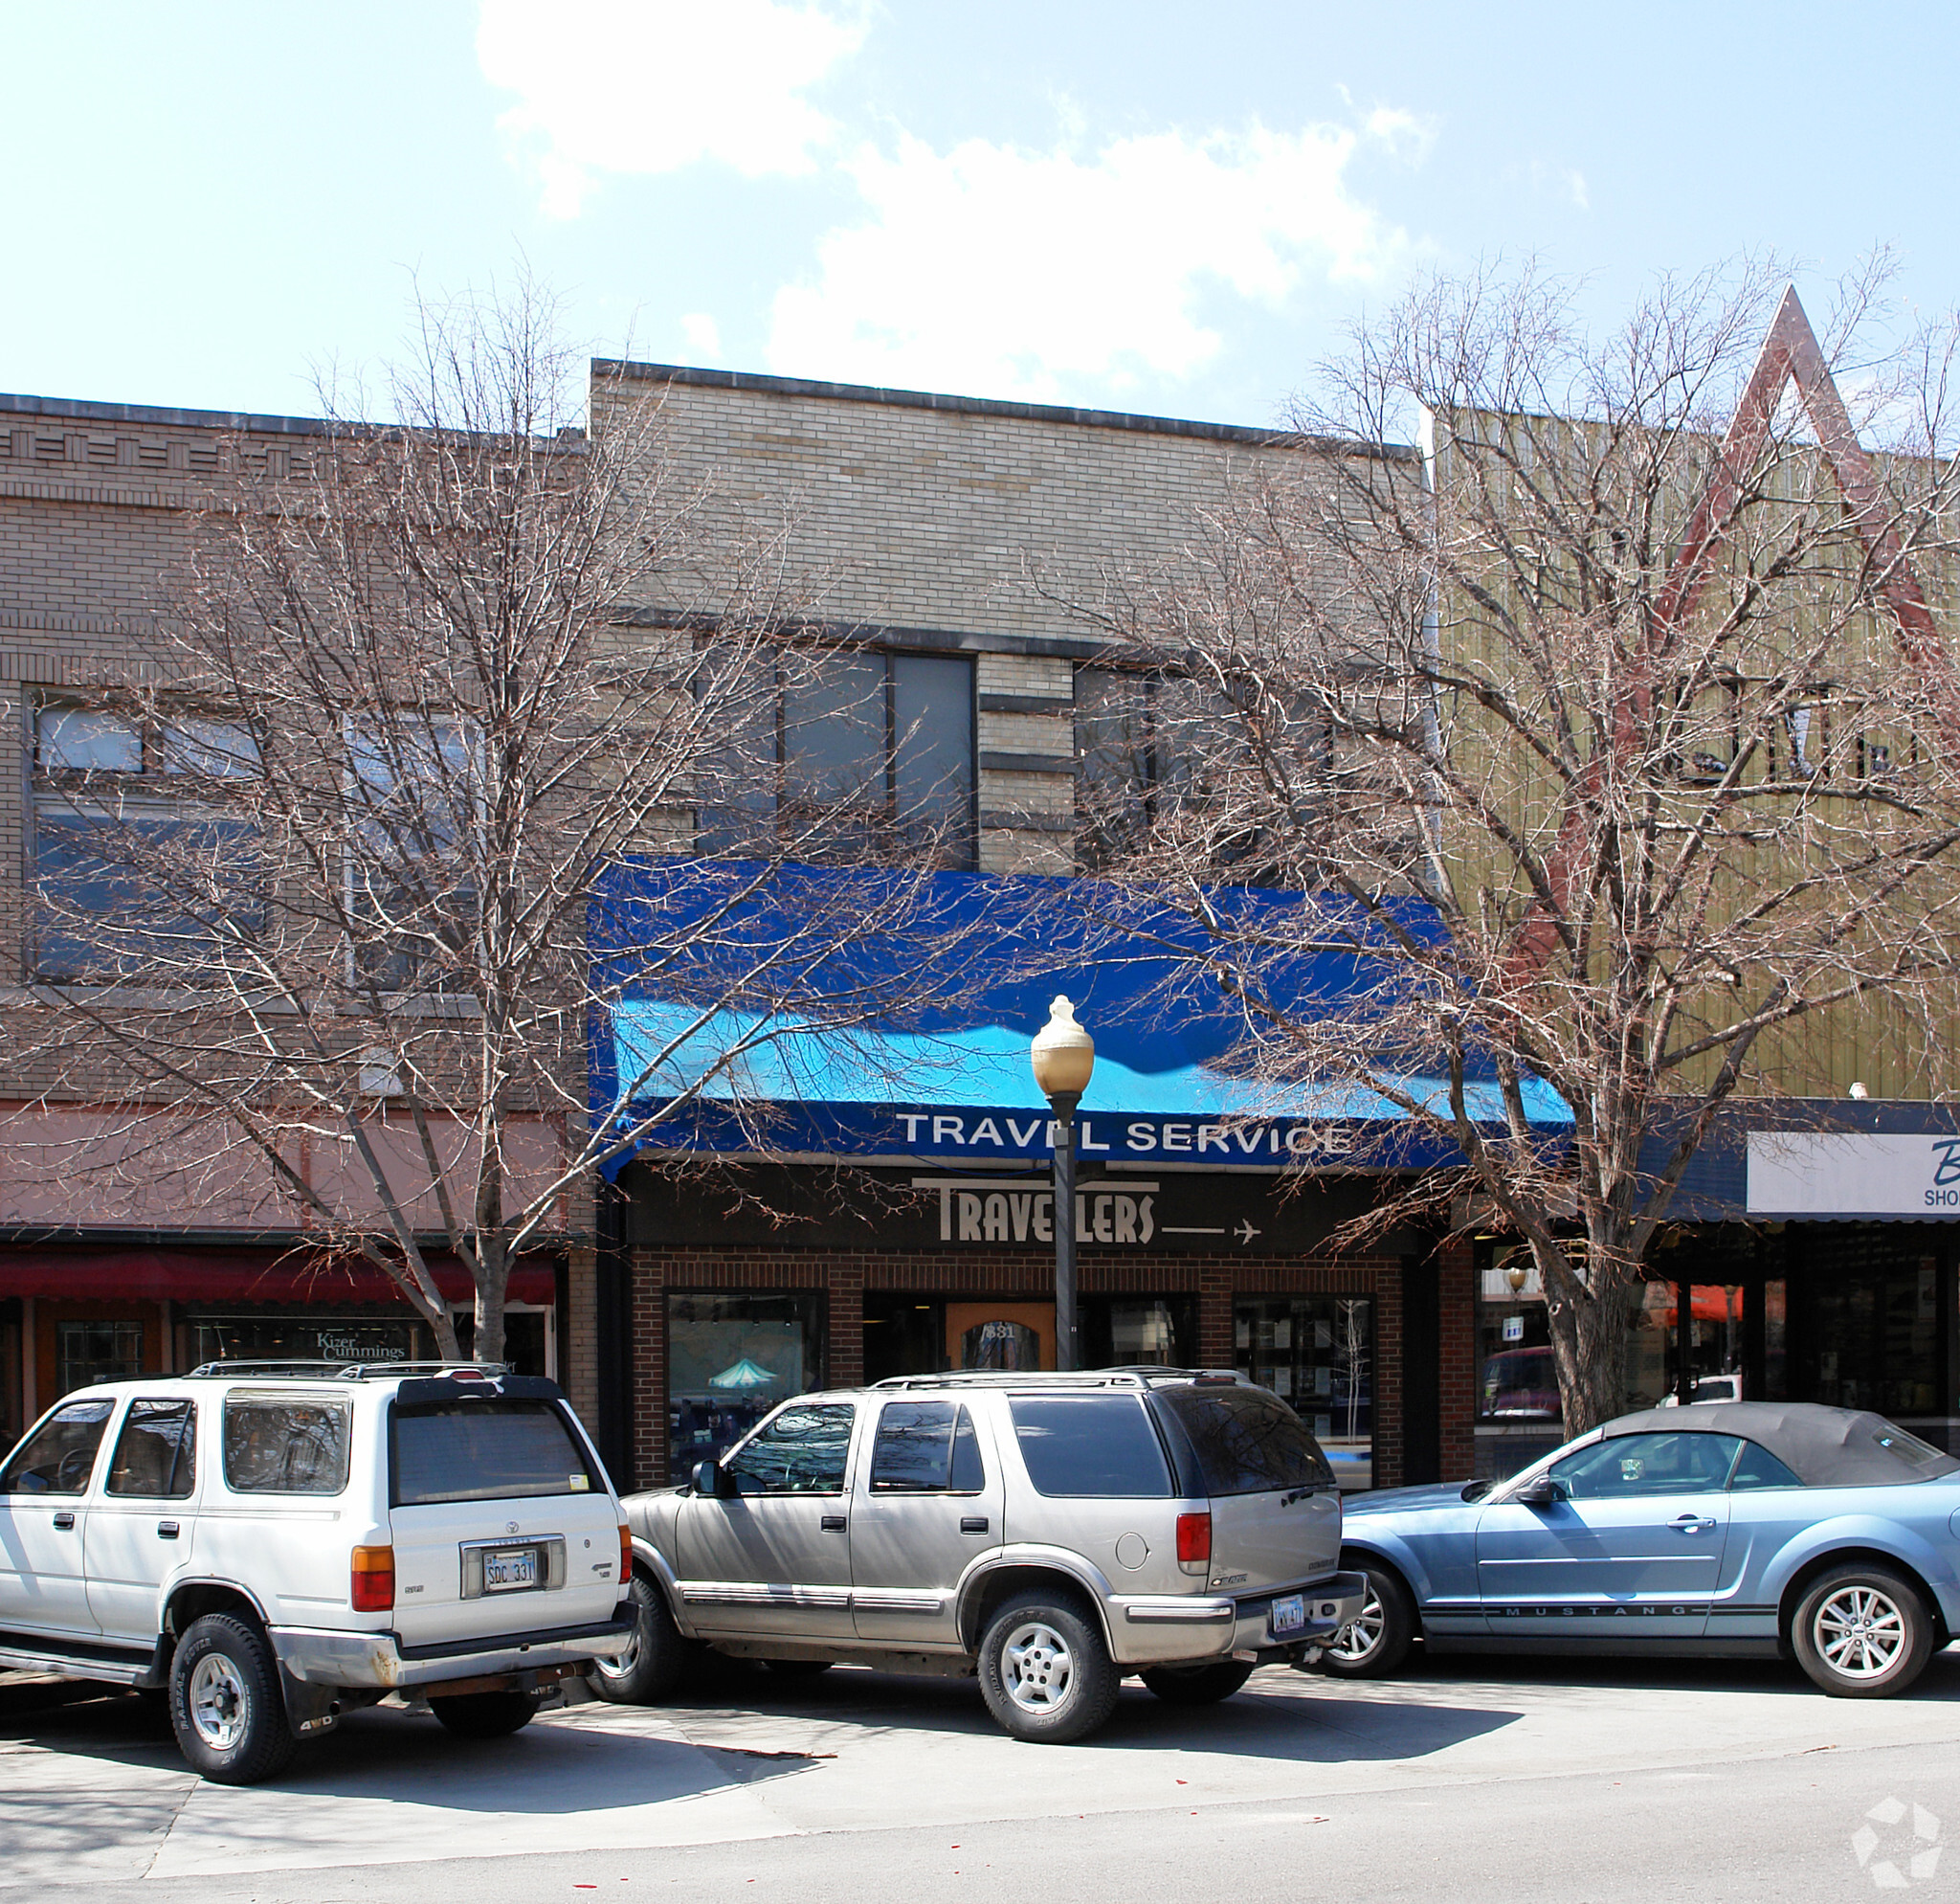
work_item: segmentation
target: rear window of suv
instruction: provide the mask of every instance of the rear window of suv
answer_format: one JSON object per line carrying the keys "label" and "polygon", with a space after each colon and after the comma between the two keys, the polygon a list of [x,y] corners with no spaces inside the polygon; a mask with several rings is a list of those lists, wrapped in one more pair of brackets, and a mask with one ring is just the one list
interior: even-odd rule
{"label": "rear window of suv", "polygon": [[1197,1458],[1209,1494],[1230,1495],[1304,1488],[1332,1488],[1333,1474],[1312,1435],[1293,1410],[1276,1397],[1257,1389],[1220,1385],[1164,1387],[1153,1396],[1183,1428]]}
{"label": "rear window of suv", "polygon": [[1011,1396],[1009,1404],[1022,1458],[1036,1490],[1045,1496],[1167,1497],[1172,1492],[1169,1471],[1158,1435],[1136,1396],[1125,1395]]}
{"label": "rear window of suv", "polygon": [[461,1501],[603,1491],[604,1486],[555,1406],[547,1400],[488,1396],[479,1400],[395,1404],[391,1434],[392,1505],[407,1506]]}

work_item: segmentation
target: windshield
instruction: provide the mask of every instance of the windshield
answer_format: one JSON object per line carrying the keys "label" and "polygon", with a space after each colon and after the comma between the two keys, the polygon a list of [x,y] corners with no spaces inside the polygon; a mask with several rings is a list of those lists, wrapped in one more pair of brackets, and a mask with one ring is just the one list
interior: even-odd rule
{"label": "windshield", "polygon": [[1154,1399],[1173,1416],[1190,1439],[1210,1495],[1230,1495],[1305,1488],[1332,1489],[1333,1474],[1311,1432],[1288,1405],[1271,1394],[1256,1388],[1217,1386],[1167,1387],[1157,1391]]}

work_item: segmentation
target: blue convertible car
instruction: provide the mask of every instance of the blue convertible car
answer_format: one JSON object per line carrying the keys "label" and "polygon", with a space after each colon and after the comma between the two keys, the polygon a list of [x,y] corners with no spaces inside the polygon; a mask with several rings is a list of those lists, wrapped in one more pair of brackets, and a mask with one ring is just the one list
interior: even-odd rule
{"label": "blue convertible car", "polygon": [[1872,1414],[1808,1404],[1728,1402],[1645,1411],[1620,1418],[1571,1442],[1507,1481],[1381,1491],[1347,1503],[1343,1565],[1365,1572],[1370,1588],[1361,1615],[1328,1648],[1324,1665],[1339,1676],[1376,1676],[1394,1670],[1419,1637],[1432,1649],[1793,1656],[1817,1685],[1834,1695],[1881,1696],[1904,1691],[1960,1626],[1960,1462]]}

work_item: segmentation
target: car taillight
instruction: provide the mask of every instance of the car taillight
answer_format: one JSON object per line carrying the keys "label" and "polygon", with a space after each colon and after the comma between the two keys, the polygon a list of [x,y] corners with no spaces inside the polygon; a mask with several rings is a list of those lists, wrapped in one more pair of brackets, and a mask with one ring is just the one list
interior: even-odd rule
{"label": "car taillight", "polygon": [[1176,1517],[1176,1546],[1178,1561],[1182,1564],[1209,1564],[1212,1553],[1212,1515],[1208,1512],[1181,1513]]}
{"label": "car taillight", "polygon": [[622,1523],[619,1527],[620,1557],[619,1583],[623,1588],[630,1583],[632,1578],[633,1558],[632,1534],[630,1525]]}
{"label": "car taillight", "polygon": [[391,1546],[357,1546],[351,1552],[350,1597],[353,1610],[376,1612],[392,1610],[395,1594],[394,1556]]}

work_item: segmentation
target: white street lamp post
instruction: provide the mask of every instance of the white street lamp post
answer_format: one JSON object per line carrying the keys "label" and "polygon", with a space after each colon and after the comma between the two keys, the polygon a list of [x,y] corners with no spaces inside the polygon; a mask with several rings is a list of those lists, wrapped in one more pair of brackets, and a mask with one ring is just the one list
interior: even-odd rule
{"label": "white street lamp post", "polygon": [[1074,1116],[1093,1071],[1094,1044],[1089,1033],[1077,1021],[1071,1000],[1060,995],[1052,1001],[1050,1019],[1032,1040],[1031,1060],[1036,1085],[1047,1099],[1054,1115],[1053,1176],[1054,1228],[1056,1246],[1056,1362],[1058,1369],[1074,1370],[1080,1365],[1076,1289],[1076,1251]]}

